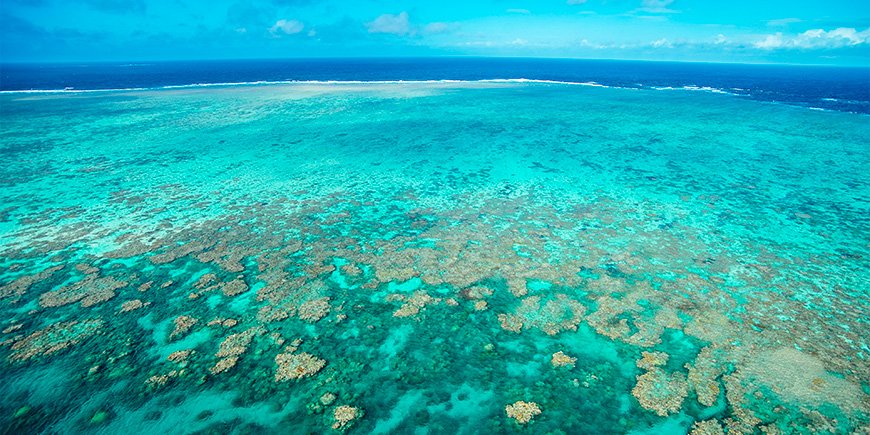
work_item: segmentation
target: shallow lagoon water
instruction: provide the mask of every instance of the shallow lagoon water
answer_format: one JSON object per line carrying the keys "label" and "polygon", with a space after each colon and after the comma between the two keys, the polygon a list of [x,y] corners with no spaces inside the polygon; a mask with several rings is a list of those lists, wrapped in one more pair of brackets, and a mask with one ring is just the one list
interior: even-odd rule
{"label": "shallow lagoon water", "polygon": [[792,432],[859,433],[870,425],[870,326],[870,149],[870,124],[866,115],[819,111],[702,92],[637,90],[545,83],[279,84],[148,91],[1,95],[0,159],[0,359],[0,425],[6,432],[111,433],[159,430],[192,433],[714,433]]}

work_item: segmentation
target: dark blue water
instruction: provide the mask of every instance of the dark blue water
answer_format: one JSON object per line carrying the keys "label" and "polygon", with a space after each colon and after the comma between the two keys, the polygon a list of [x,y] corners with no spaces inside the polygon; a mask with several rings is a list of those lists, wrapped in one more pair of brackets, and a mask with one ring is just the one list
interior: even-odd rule
{"label": "dark blue water", "polygon": [[0,66],[0,91],[31,90],[150,88],[197,84],[297,80],[470,80],[520,78],[577,82],[594,82],[610,86],[641,88],[666,87],[672,88],[695,87],[709,91],[726,92],[764,101],[772,101],[817,108],[870,114],[870,68],[855,68],[816,66],[720,64],[592,60],[491,58],[404,58],[400,59],[316,59],[162,62],[123,64],[118,63],[8,64]]}

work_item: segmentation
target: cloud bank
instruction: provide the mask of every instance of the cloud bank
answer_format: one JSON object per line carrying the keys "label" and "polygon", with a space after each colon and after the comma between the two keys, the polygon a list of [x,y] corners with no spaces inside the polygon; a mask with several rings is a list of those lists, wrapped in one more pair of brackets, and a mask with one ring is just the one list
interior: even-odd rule
{"label": "cloud bank", "polygon": [[404,11],[397,15],[389,14],[382,14],[373,21],[366,24],[369,33],[378,33],[400,35],[406,35],[411,33],[411,28],[408,13]]}
{"label": "cloud bank", "polygon": [[282,33],[290,35],[300,33],[304,29],[304,25],[301,21],[293,20],[280,19],[269,29],[270,33],[277,36]]}
{"label": "cloud bank", "polygon": [[870,28],[864,30],[859,32],[854,28],[848,28],[843,27],[827,31],[823,29],[811,29],[797,35],[791,36],[787,36],[780,32],[764,36],[763,38],[753,43],[754,47],[765,50],[784,49],[813,49],[836,48],[855,46],[865,44],[870,44]]}

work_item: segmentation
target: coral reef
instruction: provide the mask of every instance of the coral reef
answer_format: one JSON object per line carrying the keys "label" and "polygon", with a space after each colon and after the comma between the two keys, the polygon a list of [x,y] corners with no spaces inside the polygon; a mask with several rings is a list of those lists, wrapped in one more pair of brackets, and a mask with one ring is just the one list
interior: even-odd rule
{"label": "coral reef", "polygon": [[183,371],[173,370],[169,372],[164,374],[152,376],[145,380],[145,384],[148,388],[152,390],[161,388],[167,385],[169,382],[183,374]]}
{"label": "coral reef", "polygon": [[207,326],[220,326],[226,328],[231,328],[237,325],[238,321],[232,318],[216,318],[211,320],[207,324]]}
{"label": "coral reef", "polygon": [[249,288],[241,275],[235,279],[231,281],[222,284],[222,289],[223,293],[227,296],[235,296],[246,292]]}
{"label": "coral reef", "polygon": [[252,327],[242,332],[233,334],[226,337],[221,343],[218,352],[214,355],[219,358],[232,357],[236,357],[245,353],[255,336],[264,332],[263,327]]}
{"label": "coral reef", "polygon": [[[402,118],[395,146],[421,149],[427,157],[397,165],[378,122],[338,119],[359,105],[354,98],[284,96],[250,109],[237,106],[253,88],[202,109],[159,120],[185,126],[179,137],[150,137],[152,96],[123,95],[123,115],[143,119],[143,127],[128,130],[136,144],[129,155],[114,150],[99,161],[53,153],[49,144],[75,145],[33,131],[1,135],[10,149],[39,150],[12,162],[25,164],[42,153],[56,157],[43,168],[5,169],[0,223],[8,230],[0,244],[0,309],[4,316],[2,346],[9,401],[40,399],[40,379],[64,379],[65,397],[48,404],[5,407],[0,421],[63,423],[85,399],[116,382],[135,386],[112,392],[112,399],[140,405],[143,393],[160,388],[160,402],[184,408],[171,397],[210,390],[236,395],[227,405],[242,409],[273,409],[277,420],[312,427],[373,431],[389,419],[381,405],[410,410],[393,432],[425,426],[431,432],[503,432],[507,427],[544,433],[627,432],[668,420],[685,425],[695,419],[692,434],[773,433],[793,427],[824,433],[847,433],[865,428],[870,410],[865,384],[870,372],[867,362],[866,233],[853,190],[840,192],[826,181],[830,198],[811,200],[807,163],[792,162],[797,179],[784,182],[754,170],[736,175],[696,172],[736,138],[744,155],[743,137],[711,138],[717,149],[703,153],[694,138],[712,122],[676,141],[652,142],[664,161],[646,151],[645,130],[624,133],[632,148],[610,145],[579,165],[597,130],[611,131],[607,125],[576,123],[576,109],[551,122],[535,122],[533,113],[511,118],[512,127],[490,125],[487,116],[452,124],[437,140],[421,134],[415,122],[437,123],[421,112]],[[281,122],[223,139],[276,142],[251,154],[230,152],[202,165],[197,152],[155,152],[147,147],[204,141],[203,152],[231,149],[209,135],[226,132],[209,113],[233,107],[230,118],[293,116],[294,139],[285,145]],[[458,165],[438,157],[465,125],[480,138],[480,160]],[[60,207],[24,180],[37,174],[56,186],[79,182],[73,199],[88,207]],[[614,161],[615,173],[599,169],[610,148],[644,155],[650,166]],[[248,421],[216,422],[204,414],[190,431],[248,431]],[[522,148],[522,171],[501,172],[503,148]],[[530,144],[512,137],[524,128],[552,129],[556,136]],[[337,147],[329,156],[306,156],[304,151],[315,136]],[[114,143],[93,129],[91,120],[74,129],[95,133],[88,147]],[[523,397],[536,398],[546,410],[523,400],[506,406],[504,411],[524,429],[505,419],[498,405]],[[288,403],[307,403],[310,414],[279,415]],[[629,390],[640,404],[618,413],[589,411],[623,407]],[[843,186],[864,186],[836,170],[826,174]],[[322,122],[348,129],[340,134],[325,134]],[[391,108],[379,100],[367,94],[365,107]],[[779,131],[754,119],[749,130]],[[807,137],[808,129],[795,136],[795,153]],[[687,146],[693,159],[671,159]],[[758,228],[784,228],[759,239]],[[34,378],[34,392],[14,390]],[[837,147],[848,145],[844,131],[837,131]],[[55,104],[87,101],[44,97]],[[377,124],[370,138],[356,132]],[[309,377],[305,386],[284,383]],[[377,418],[359,418],[377,407]],[[182,94],[196,102],[197,91]]]}
{"label": "coral reef", "polygon": [[122,304],[120,312],[124,313],[136,310],[142,308],[150,303],[144,303],[138,299],[133,300],[127,301]]}
{"label": "coral reef", "polygon": [[501,328],[505,330],[517,333],[521,333],[523,326],[523,321],[519,316],[511,314],[499,314],[497,317],[500,323]]}
{"label": "coral reef", "polygon": [[0,300],[12,297],[19,298],[24,295],[33,285],[43,281],[51,277],[57,272],[65,268],[64,264],[44,269],[35,274],[22,276],[6,284],[0,286]]}
{"label": "coral reef", "polygon": [[302,320],[312,323],[317,322],[328,314],[330,310],[330,306],[329,304],[330,298],[326,297],[315,299],[301,304],[298,310],[298,317]]}
{"label": "coral reef", "polygon": [[728,403],[732,410],[731,415],[723,420],[728,433],[753,433],[762,420],[758,418],[752,410],[746,408],[744,402],[747,391],[740,379],[734,375],[724,375],[723,379],[725,383],[726,398]]}
{"label": "coral reef", "polygon": [[538,405],[533,402],[518,401],[505,407],[505,409],[507,416],[516,420],[517,423],[521,424],[525,424],[531,421],[536,416],[541,414],[542,412]]}
{"label": "coral reef", "polygon": [[4,334],[9,334],[16,331],[20,330],[24,325],[22,323],[18,323],[9,326],[3,329],[2,332]]}
{"label": "coral reef", "polygon": [[360,409],[346,405],[336,407],[333,415],[334,421],[331,429],[342,429],[350,426],[354,420],[361,417],[362,413]]}
{"label": "coral reef", "polygon": [[330,392],[325,392],[319,399],[319,400],[322,405],[327,406],[331,405],[336,399],[337,398],[335,394]]}
{"label": "coral reef", "polygon": [[75,283],[54,291],[47,292],[40,295],[39,300],[40,306],[48,308],[58,307],[75,303],[80,302],[82,307],[88,307],[96,305],[109,300],[116,296],[115,290],[119,289],[126,286],[127,282],[117,280],[111,277],[100,277],[95,273]]}
{"label": "coral reef", "polygon": [[187,362],[188,358],[195,352],[189,349],[187,350],[183,350],[172,352],[169,356],[168,354],[167,360],[172,362],[179,363]]}
{"label": "coral reef", "polygon": [[198,319],[187,315],[181,315],[173,320],[174,326],[173,330],[169,336],[169,340],[180,338],[189,332],[194,325],[198,322]]}
{"label": "coral reef", "polygon": [[556,294],[548,298],[545,303],[541,306],[542,296],[529,296],[523,299],[520,304],[513,313],[497,315],[503,329],[514,332],[519,332],[523,329],[539,329],[551,336],[567,330],[576,330],[581,321],[586,310],[583,305],[564,294]]}
{"label": "coral reef", "polygon": [[651,370],[656,367],[664,366],[667,362],[669,358],[669,355],[663,352],[652,352],[642,351],[642,358],[636,361],[636,367],[646,370]]}
{"label": "coral reef", "polygon": [[704,421],[695,422],[692,427],[689,435],[723,435],[725,434],[724,430],[721,425],[717,420],[706,420]]}
{"label": "coral reef", "polygon": [[558,351],[552,355],[551,360],[551,365],[554,367],[561,367],[566,366],[570,368],[573,368],[577,360],[577,357],[571,357],[567,355],[562,351]]}
{"label": "coral reef", "polygon": [[12,352],[9,356],[9,360],[15,362],[29,360],[38,356],[47,356],[68,348],[96,334],[104,327],[105,323],[102,319],[92,319],[88,320],[64,322],[51,325],[31,334],[11,341],[11,347]]}
{"label": "coral reef", "polygon": [[724,372],[724,368],[716,356],[716,349],[708,346],[702,349],[697,356],[693,364],[685,364],[688,371],[688,381],[691,388],[696,392],[697,398],[699,403],[705,406],[713,406],[717,399],[721,391],[719,382],[717,378]]}
{"label": "coral reef", "polygon": [[766,351],[762,353],[745,365],[741,375],[769,387],[784,400],[816,407],[826,404],[835,404],[848,414],[861,409],[861,403],[866,397],[860,386],[842,378],[833,375],[826,370],[823,363],[819,359],[790,347],[783,347]]}
{"label": "coral reef", "polygon": [[220,360],[212,367],[208,370],[213,374],[218,374],[226,371],[230,369],[235,366],[238,361],[238,356],[230,356]]}
{"label": "coral reef", "polygon": [[277,365],[277,369],[275,375],[275,381],[278,382],[312,376],[318,372],[326,365],[326,361],[318,358],[308,353],[293,353],[295,350],[286,349],[289,351],[277,355],[275,361]]}
{"label": "coral reef", "polygon": [[419,313],[421,309],[428,305],[432,305],[441,302],[441,298],[434,298],[423,291],[415,291],[410,297],[406,298],[402,295],[393,295],[387,300],[390,301],[397,300],[405,302],[400,308],[393,313],[393,317],[408,317],[413,316]]}
{"label": "coral reef", "polygon": [[688,388],[685,375],[679,372],[669,374],[658,367],[636,377],[637,382],[632,391],[633,396],[637,399],[643,408],[652,411],[661,416],[665,416],[679,411],[688,392]]}

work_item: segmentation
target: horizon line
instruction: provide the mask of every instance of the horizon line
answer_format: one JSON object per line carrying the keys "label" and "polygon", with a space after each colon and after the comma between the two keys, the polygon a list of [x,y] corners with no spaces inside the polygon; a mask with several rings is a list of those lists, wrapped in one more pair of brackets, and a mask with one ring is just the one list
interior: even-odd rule
{"label": "horizon line", "polygon": [[248,61],[290,61],[361,60],[396,60],[429,59],[491,59],[591,61],[694,64],[735,65],[825,67],[870,69],[870,64],[801,63],[773,62],[760,61],[753,62],[691,60],[667,60],[645,59],[566,57],[540,56],[490,56],[468,55],[432,55],[422,56],[310,56],[288,57],[246,57],[224,58],[197,58],[143,59],[93,60],[67,60],[7,61],[0,60],[0,65],[55,65],[78,64],[122,64],[145,63],[217,62]]}

